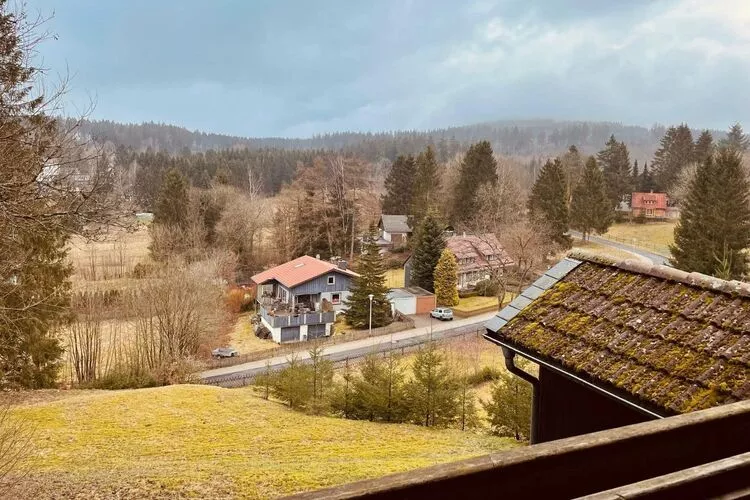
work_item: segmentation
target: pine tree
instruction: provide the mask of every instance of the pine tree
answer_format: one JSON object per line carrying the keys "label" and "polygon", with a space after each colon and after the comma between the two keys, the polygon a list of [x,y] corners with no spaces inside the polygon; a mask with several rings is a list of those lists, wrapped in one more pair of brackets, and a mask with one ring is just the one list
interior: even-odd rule
{"label": "pine tree", "polygon": [[414,196],[412,201],[411,212],[416,223],[422,220],[422,219],[430,209],[436,209],[440,202],[437,198],[441,188],[439,170],[438,164],[432,147],[428,146],[425,151],[419,154],[416,160],[416,175],[414,191]]}
{"label": "pine tree", "polygon": [[750,138],[744,132],[742,126],[738,123],[731,126],[726,138],[721,141],[722,146],[736,150],[741,154],[745,153],[750,147]]}
{"label": "pine tree", "polygon": [[361,365],[359,377],[355,379],[353,386],[353,399],[354,414],[357,418],[374,421],[393,422],[402,422],[406,418],[407,410],[405,404],[404,385],[405,377],[404,370],[395,354],[392,351],[384,355],[374,354],[369,354]]}
{"label": "pine tree", "polygon": [[622,142],[617,142],[613,134],[606,144],[604,149],[597,154],[597,159],[603,173],[607,189],[608,197],[613,208],[617,207],[621,201],[632,194],[633,189],[629,155],[626,145]]}
{"label": "pine tree", "polygon": [[583,233],[584,241],[593,231],[601,234],[605,233],[613,221],[614,215],[606,191],[603,175],[597,165],[593,156],[587,160],[583,176],[574,191],[571,207],[571,227]]}
{"label": "pine tree", "polygon": [[430,211],[426,215],[417,229],[414,246],[414,250],[411,257],[411,268],[410,283],[423,288],[429,291],[434,291],[434,271],[440,258],[442,252],[445,247],[444,228],[440,223],[434,211]]}
{"label": "pine tree", "polygon": [[173,168],[166,173],[163,180],[154,214],[154,223],[183,228],[187,225],[187,213],[189,202],[187,190],[188,186],[187,180],[178,169]]}
{"label": "pine tree", "polygon": [[638,192],[646,192],[646,193],[654,191],[656,188],[653,176],[650,170],[647,162],[645,162],[644,167],[640,176],[639,183],[637,186]]}
{"label": "pine tree", "polygon": [[530,435],[531,421],[532,389],[531,385],[517,377],[504,373],[501,377],[492,387],[492,396],[490,402],[483,405],[490,420],[492,432],[498,435],[511,435],[517,440],[528,439]]}
{"label": "pine tree", "polygon": [[456,421],[459,411],[459,386],[456,379],[448,368],[444,354],[439,350],[434,343],[430,343],[420,349],[415,356],[412,367],[412,375],[406,386],[408,404],[411,414],[411,421],[417,424],[427,426],[448,426]]}
{"label": "pine tree", "polygon": [[455,256],[450,250],[446,248],[442,252],[434,271],[434,286],[437,304],[445,306],[455,306],[459,304],[459,299],[457,287],[458,279],[458,264]]}
{"label": "pine tree", "polygon": [[482,141],[470,146],[461,163],[458,182],[454,194],[453,220],[457,222],[465,222],[472,217],[476,209],[476,191],[479,186],[486,183],[497,183],[497,163],[494,157],[492,147],[488,141]]}
{"label": "pine tree", "polygon": [[295,409],[302,409],[306,408],[313,396],[313,387],[311,383],[311,371],[309,366],[301,362],[294,353],[287,361],[287,366],[276,375],[273,379],[273,392],[275,397],[282,401],[288,403],[290,408]]}
{"label": "pine tree", "polygon": [[548,228],[551,239],[557,243],[566,247],[570,246],[570,238],[565,234],[569,229],[569,213],[567,203],[567,188],[565,184],[565,177],[560,159],[546,162],[532,188],[528,203],[528,208],[532,219],[542,224]]}
{"label": "pine tree", "polygon": [[684,168],[695,159],[695,149],[690,129],[685,123],[677,127],[670,127],[661,140],[659,149],[655,152],[652,167],[655,183],[658,190],[670,192],[679,178]]}
{"label": "pine tree", "polygon": [[370,231],[357,267],[358,276],[354,278],[349,297],[345,302],[347,309],[346,313],[347,322],[352,326],[359,329],[370,328],[370,300],[369,295],[373,295],[372,304],[372,328],[384,326],[392,322],[390,302],[387,297],[388,288],[385,284],[385,269],[382,256],[375,242],[377,238],[377,232],[374,226],[370,226]]}
{"label": "pine tree", "polygon": [[725,146],[713,157],[709,157],[698,168],[689,188],[687,196],[681,207],[681,218],[675,229],[675,243],[671,248],[673,266],[689,272],[698,272],[710,275],[720,274],[736,279],[741,279],[745,273],[747,265],[745,250],[750,244],[750,187],[743,171],[739,152],[733,147]]}
{"label": "pine tree", "polygon": [[382,212],[386,214],[403,215],[410,215],[411,208],[415,186],[416,170],[416,165],[414,157],[410,155],[406,156],[400,155],[395,160],[388,175],[385,180],[385,185],[386,193],[382,198]]}
{"label": "pine tree", "polygon": [[631,185],[632,185],[634,190],[638,189],[638,188],[640,181],[640,171],[639,167],[638,162],[636,159],[633,164],[632,171],[631,173],[632,177]]}
{"label": "pine tree", "polygon": [[317,415],[327,413],[330,407],[330,400],[328,397],[328,392],[333,383],[333,362],[324,357],[324,346],[316,345],[308,351],[310,360],[309,367],[309,373],[311,389],[310,412]]}
{"label": "pine tree", "polygon": [[704,130],[698,138],[695,143],[693,154],[693,162],[701,164],[713,153],[713,138],[711,134],[708,130]]}

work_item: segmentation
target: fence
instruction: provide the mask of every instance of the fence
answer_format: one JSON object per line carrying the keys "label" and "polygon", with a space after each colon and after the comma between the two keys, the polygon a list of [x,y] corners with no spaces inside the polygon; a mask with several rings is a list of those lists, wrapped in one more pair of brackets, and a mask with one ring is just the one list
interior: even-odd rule
{"label": "fence", "polygon": [[[441,344],[457,341],[463,341],[469,338],[481,338],[486,331],[484,328],[477,328],[475,324],[467,327],[460,327],[449,331],[435,332],[435,339],[429,334],[404,340],[400,343],[381,343],[366,352],[357,351],[342,358],[333,360],[335,369],[343,368],[352,362],[365,357],[375,352],[382,353],[397,351],[402,355],[418,350],[424,343],[433,342]],[[237,388],[251,385],[258,374],[236,373],[223,376],[212,377],[198,382],[208,385],[214,385],[226,388]],[[273,371],[283,369],[283,366],[269,368]],[[303,363],[310,360],[302,360]]]}
{"label": "fence", "polygon": [[396,321],[384,327],[372,329],[372,333],[368,331],[347,332],[317,339],[315,340],[288,343],[260,351],[243,354],[234,357],[217,359],[206,362],[206,370],[226,367],[275,357],[288,355],[294,352],[320,345],[325,346],[335,345],[368,338],[387,335],[409,329],[414,328],[414,320],[404,316],[402,321]]}
{"label": "fence", "polygon": [[647,250],[667,258],[668,258],[672,255],[668,246],[658,245],[651,242],[640,240],[636,238],[623,238],[605,234],[606,235],[598,235],[598,237],[604,239],[624,244],[630,246]]}

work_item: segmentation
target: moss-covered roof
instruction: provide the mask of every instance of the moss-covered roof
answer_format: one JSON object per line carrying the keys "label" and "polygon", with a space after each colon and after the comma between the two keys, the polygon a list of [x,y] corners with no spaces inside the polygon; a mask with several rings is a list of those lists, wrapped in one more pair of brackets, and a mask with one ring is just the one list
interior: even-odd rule
{"label": "moss-covered roof", "polygon": [[671,413],[681,413],[750,398],[750,296],[746,285],[678,271],[660,266],[649,266],[628,261],[620,264],[588,260],[566,260],[565,274],[543,283],[544,292],[531,289],[530,300],[520,297],[518,309],[499,313],[497,337],[596,383],[629,395],[633,398]]}

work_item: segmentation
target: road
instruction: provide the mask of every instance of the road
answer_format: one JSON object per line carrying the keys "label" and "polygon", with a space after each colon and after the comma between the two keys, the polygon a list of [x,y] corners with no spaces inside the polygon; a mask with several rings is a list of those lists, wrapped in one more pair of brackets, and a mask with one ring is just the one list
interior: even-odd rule
{"label": "road", "polygon": [[[598,244],[625,251],[636,254],[645,258],[658,265],[668,265],[669,261],[669,258],[662,255],[647,251],[641,248],[617,242],[596,236],[590,234],[589,240]],[[577,231],[570,231],[571,235],[579,239],[582,239],[582,234]]]}
{"label": "road", "polygon": [[[324,347],[323,357],[335,362],[351,358],[361,357],[367,354],[411,347],[426,342],[431,338],[435,340],[448,338],[478,331],[496,313],[492,312],[467,318],[444,322],[434,320],[431,326],[410,329],[392,334],[378,336]],[[250,378],[262,373],[268,369],[277,370],[287,365],[290,354],[206,371],[197,374],[204,383],[217,385],[223,381]],[[309,359],[309,354],[307,350],[300,350],[295,353],[298,359],[303,362]]]}

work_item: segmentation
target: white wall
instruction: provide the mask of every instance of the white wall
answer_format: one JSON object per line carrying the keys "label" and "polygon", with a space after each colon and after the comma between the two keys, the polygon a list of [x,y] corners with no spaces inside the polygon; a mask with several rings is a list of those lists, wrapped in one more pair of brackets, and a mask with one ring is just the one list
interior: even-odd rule
{"label": "white wall", "polygon": [[398,297],[391,300],[392,308],[406,315],[411,315],[416,314],[416,297],[410,297],[402,298]]}
{"label": "white wall", "polygon": [[261,324],[265,327],[270,331],[272,336],[272,340],[277,343],[281,343],[281,328],[273,328],[261,315]]}

